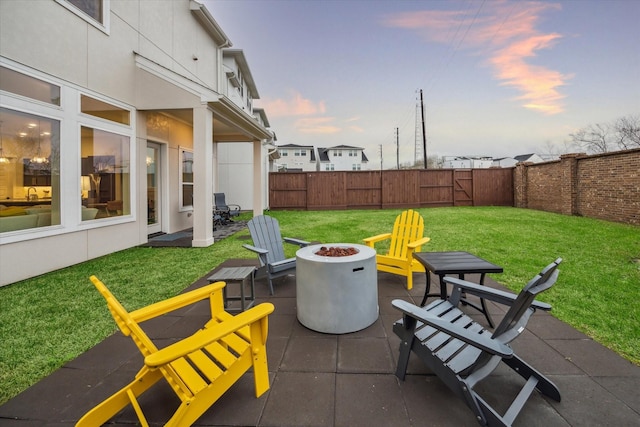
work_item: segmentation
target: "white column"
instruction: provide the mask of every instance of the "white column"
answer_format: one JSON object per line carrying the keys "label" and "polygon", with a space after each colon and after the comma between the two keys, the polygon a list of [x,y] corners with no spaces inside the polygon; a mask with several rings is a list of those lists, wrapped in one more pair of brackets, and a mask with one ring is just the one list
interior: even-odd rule
{"label": "white column", "polygon": [[263,211],[262,195],[263,191],[262,182],[262,146],[261,141],[254,140],[253,143],[253,210],[253,216],[262,215]]}
{"label": "white column", "polygon": [[213,114],[206,104],[193,109],[193,145],[194,161],[193,168],[194,172],[193,217],[193,234],[192,247],[206,247],[213,244],[213,222],[212,218],[213,196],[213,162]]}

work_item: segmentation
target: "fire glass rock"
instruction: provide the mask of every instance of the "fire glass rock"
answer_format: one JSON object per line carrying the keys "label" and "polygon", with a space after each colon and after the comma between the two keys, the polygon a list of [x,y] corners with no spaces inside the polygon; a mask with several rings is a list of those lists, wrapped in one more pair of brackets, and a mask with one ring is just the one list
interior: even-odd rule
{"label": "fire glass rock", "polygon": [[356,248],[352,247],[328,247],[322,246],[315,254],[320,256],[337,257],[349,256],[357,254],[359,252]]}

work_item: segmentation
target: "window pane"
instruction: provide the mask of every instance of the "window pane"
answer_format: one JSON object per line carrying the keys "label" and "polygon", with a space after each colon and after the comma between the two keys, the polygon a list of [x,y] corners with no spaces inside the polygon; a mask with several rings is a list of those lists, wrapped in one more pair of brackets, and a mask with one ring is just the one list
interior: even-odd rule
{"label": "window pane", "polygon": [[182,207],[189,207],[193,205],[193,153],[189,151],[181,150],[181,177],[182,199]]}
{"label": "window pane", "polygon": [[89,97],[85,95],[81,95],[81,112],[97,117],[126,125],[130,125],[130,113],[129,111],[105,102]]}
{"label": "window pane", "polygon": [[102,6],[103,0],[67,0],[67,1],[86,14],[97,21],[103,24],[102,11]]}
{"label": "window pane", "polygon": [[185,207],[192,206],[193,204],[193,185],[189,184],[183,184],[182,201],[182,206]]}
{"label": "window pane", "polygon": [[131,201],[130,196],[130,141],[129,137],[86,127],[81,127],[81,169],[82,221],[98,218],[126,215],[130,214]]}
{"label": "window pane", "polygon": [[23,74],[7,68],[0,66],[0,89],[9,92],[26,97],[40,101],[60,106],[60,87],[29,76]]}
{"label": "window pane", "polygon": [[60,224],[60,125],[59,121],[2,108],[0,112],[0,233]]}

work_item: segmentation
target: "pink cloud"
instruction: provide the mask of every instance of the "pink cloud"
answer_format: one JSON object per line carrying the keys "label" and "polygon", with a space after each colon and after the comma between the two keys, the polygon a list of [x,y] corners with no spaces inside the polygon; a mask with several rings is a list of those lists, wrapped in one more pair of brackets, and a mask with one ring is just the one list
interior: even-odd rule
{"label": "pink cloud", "polygon": [[291,96],[287,99],[282,99],[280,98],[271,100],[267,99],[263,100],[261,103],[268,112],[271,117],[295,116],[301,116],[319,114],[323,114],[326,110],[324,102],[320,101],[316,103],[303,97],[299,92],[292,92]]}
{"label": "pink cloud", "polygon": [[523,107],[549,114],[555,114],[563,111],[563,96],[558,89],[572,77],[550,69],[528,63],[527,59],[537,56],[538,51],[551,48],[563,36],[557,33],[543,33],[537,27],[541,14],[549,10],[559,10],[561,5],[547,2],[511,2],[497,1],[478,4],[479,9],[463,11],[424,11],[395,14],[385,20],[384,25],[415,31],[427,41],[449,44],[454,51],[459,48],[470,49],[476,54],[487,56],[487,63],[494,71],[494,76],[501,81],[501,85],[512,87],[522,94],[515,99],[524,100]]}
{"label": "pink cloud", "polygon": [[323,134],[333,134],[341,131],[340,127],[334,125],[333,123],[335,119],[330,117],[315,117],[311,118],[303,118],[296,121],[295,126],[296,130],[302,133]]}

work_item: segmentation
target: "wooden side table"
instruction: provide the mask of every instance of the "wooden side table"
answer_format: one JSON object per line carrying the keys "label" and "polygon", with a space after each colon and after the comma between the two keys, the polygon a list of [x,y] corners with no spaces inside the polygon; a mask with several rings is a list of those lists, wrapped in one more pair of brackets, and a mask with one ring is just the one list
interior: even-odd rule
{"label": "wooden side table", "polygon": [[[236,313],[244,311],[252,306],[255,302],[255,298],[254,277],[255,267],[230,267],[228,268],[223,268],[216,272],[207,279],[209,283],[224,281],[226,285],[223,290],[223,294],[225,309],[229,306],[230,302],[235,301],[240,301],[240,308],[236,308],[228,309],[227,312]],[[240,287],[240,295],[229,296],[229,289],[231,283],[237,283]],[[250,295],[245,295],[245,286],[248,279],[250,279]]]}
{"label": "wooden side table", "polygon": [[[426,271],[426,287],[424,296],[420,305],[425,306],[428,297],[433,296],[438,296],[442,299],[447,299],[447,288],[443,278],[448,274],[457,275],[460,279],[464,279],[465,274],[480,274],[480,279],[479,284],[483,286],[486,273],[503,273],[503,268],[481,258],[467,252],[422,252],[413,254],[414,258],[424,266]],[[468,301],[464,300],[462,304],[466,304],[478,310],[484,314],[490,326],[495,327],[488,312],[485,301],[481,298],[480,300],[481,306],[479,307]],[[440,282],[440,294],[429,294],[431,282],[430,277],[430,272],[439,276]]]}

